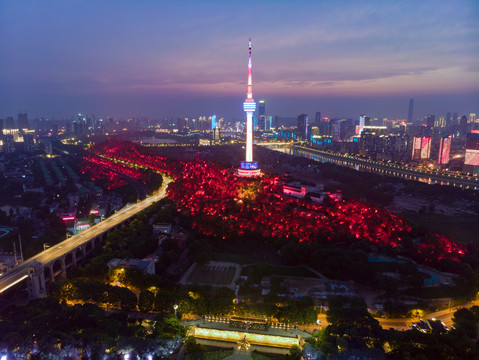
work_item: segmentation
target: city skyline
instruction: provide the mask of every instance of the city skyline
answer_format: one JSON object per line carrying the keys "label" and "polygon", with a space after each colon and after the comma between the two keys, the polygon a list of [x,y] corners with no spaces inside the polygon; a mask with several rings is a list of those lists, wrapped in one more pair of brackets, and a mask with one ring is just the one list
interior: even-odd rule
{"label": "city skyline", "polygon": [[12,116],[26,110],[30,117],[69,117],[78,112],[103,116],[191,116],[195,114],[215,114],[230,118],[243,118],[240,99],[244,96],[244,38],[253,37],[255,44],[256,96],[266,101],[268,115],[295,116],[302,113],[313,115],[318,110],[327,116],[354,117],[364,114],[407,119],[409,98],[415,97],[414,118],[420,118],[430,113],[440,115],[450,112],[465,114],[476,112],[479,96],[479,71],[475,59],[479,54],[479,32],[474,22],[479,14],[479,4],[466,0],[453,3],[442,1],[387,3],[372,1],[360,2],[303,2],[296,4],[269,2],[232,4],[210,1],[199,7],[193,2],[170,3],[154,2],[62,2],[52,1],[45,3],[4,1],[0,6],[0,43],[6,54],[0,60],[0,117]]}

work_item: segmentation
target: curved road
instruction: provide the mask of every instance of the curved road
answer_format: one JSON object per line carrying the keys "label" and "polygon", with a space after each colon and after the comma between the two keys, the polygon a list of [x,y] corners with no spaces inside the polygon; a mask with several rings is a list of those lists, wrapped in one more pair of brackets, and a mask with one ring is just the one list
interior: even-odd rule
{"label": "curved road", "polygon": [[162,199],[166,196],[167,187],[172,180],[163,175],[164,181],[162,187],[153,195],[135,204],[127,205],[120,210],[103,221],[80,233],[69,238],[58,244],[51,247],[28,259],[7,273],[0,277],[0,294],[12,286],[28,277],[30,267],[38,263],[46,265],[62,257],[69,252],[86,243],[95,237],[105,232],[133,216],[137,213],[143,210],[152,204]]}

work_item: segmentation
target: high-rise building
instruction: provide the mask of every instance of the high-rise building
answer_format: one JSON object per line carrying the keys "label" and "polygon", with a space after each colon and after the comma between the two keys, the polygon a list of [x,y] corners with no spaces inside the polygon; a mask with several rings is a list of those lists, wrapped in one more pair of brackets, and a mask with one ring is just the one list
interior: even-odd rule
{"label": "high-rise building", "polygon": [[315,115],[315,120],[314,124],[311,125],[318,127],[318,129],[321,123],[321,112],[316,112]]}
{"label": "high-rise building", "polygon": [[359,121],[359,129],[357,134],[360,135],[364,129],[365,126],[370,126],[371,121],[370,117],[368,117],[365,115],[361,115]]}
{"label": "high-rise building", "polygon": [[412,98],[409,100],[408,115],[408,122],[411,123],[413,122],[413,118],[414,104],[414,98]]}
{"label": "high-rise building", "polygon": [[474,132],[472,133],[468,133],[467,136],[466,144],[465,159],[465,163],[463,164],[468,165],[479,166],[479,134],[478,132]]}
{"label": "high-rise building", "polygon": [[459,123],[459,131],[461,135],[463,135],[467,133],[468,123],[468,118],[464,115],[460,118]]}
{"label": "high-rise building", "polygon": [[320,135],[326,136],[330,136],[332,134],[331,129],[331,122],[329,118],[325,117],[323,118],[322,118],[320,123],[319,128]]}
{"label": "high-rise building", "polygon": [[14,118],[12,117],[7,117],[4,121],[4,129],[15,129],[14,122]]}
{"label": "high-rise building", "polygon": [[341,126],[341,120],[339,119],[331,119],[330,122],[330,135],[332,136],[332,140],[335,141],[340,140]]}
{"label": "high-rise building", "polygon": [[449,112],[447,112],[445,122],[446,120],[446,127],[448,127],[452,125],[451,120],[451,113]]}
{"label": "high-rise building", "polygon": [[3,152],[6,153],[11,153],[15,152],[15,145],[14,136],[11,134],[7,134],[3,136]]}
{"label": "high-rise building", "polygon": [[446,127],[446,121],[444,116],[440,116],[438,120],[437,119],[434,126],[437,127],[441,128]]}
{"label": "high-rise building", "polygon": [[312,126],[311,129],[310,133],[312,137],[318,137],[320,134],[319,129],[320,128],[316,126]]}
{"label": "high-rise building", "polygon": [[212,115],[211,118],[211,129],[213,130],[218,126],[217,122],[216,115]]}
{"label": "high-rise building", "polygon": [[23,135],[24,144],[24,148],[25,152],[31,153],[35,151],[35,145],[34,134],[30,133]]}
{"label": "high-rise building", "polygon": [[271,116],[266,116],[266,120],[265,131],[270,131],[273,127],[273,117]]}
{"label": "high-rise building", "polygon": [[452,137],[450,134],[449,136],[440,138],[439,151],[438,164],[448,164],[450,159],[450,153]]}
{"label": "high-rise building", "polygon": [[263,100],[259,100],[258,107],[258,126],[259,130],[266,130],[266,122],[265,101]]}
{"label": "high-rise building", "polygon": [[412,157],[411,155],[412,160],[419,160],[430,159],[431,143],[432,138],[431,137],[421,136],[415,136],[413,139]]}
{"label": "high-rise building", "polygon": [[18,128],[21,129],[29,129],[29,125],[27,113],[19,113],[18,116],[17,121],[18,119]]}
{"label": "high-rise building", "polygon": [[429,136],[431,136],[435,123],[435,115],[427,115],[425,119],[425,128],[423,129],[424,131],[424,135]]}
{"label": "high-rise building", "polygon": [[217,125],[212,131],[212,144],[215,145],[220,144],[220,129]]}
{"label": "high-rise building", "polygon": [[452,117],[451,121],[453,125],[458,125],[459,121],[458,117],[458,113],[456,112],[454,112],[452,116]]}
{"label": "high-rise building", "polygon": [[434,127],[435,121],[435,115],[427,115],[426,120],[426,126],[430,129]]}
{"label": "high-rise building", "polygon": [[308,115],[304,114],[302,114],[298,116],[297,121],[297,133],[298,137],[304,140],[309,140],[308,138],[309,132],[308,128],[309,124],[309,120]]}
{"label": "high-rise building", "polygon": [[241,166],[237,170],[237,175],[249,177],[262,175],[257,162],[253,162],[253,114],[256,109],[256,104],[253,98],[252,87],[252,60],[251,56],[252,52],[251,38],[249,41],[249,49],[248,72],[247,95],[243,104],[243,108],[246,114],[246,158],[244,162],[241,162]]}

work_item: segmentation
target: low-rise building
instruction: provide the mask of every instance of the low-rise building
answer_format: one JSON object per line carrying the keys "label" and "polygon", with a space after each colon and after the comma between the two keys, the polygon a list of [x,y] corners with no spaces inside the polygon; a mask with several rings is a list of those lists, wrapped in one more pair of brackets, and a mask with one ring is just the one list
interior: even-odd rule
{"label": "low-rise building", "polygon": [[108,268],[111,269],[117,267],[132,268],[140,270],[146,274],[155,274],[155,264],[154,260],[138,259],[131,259],[127,258],[123,259],[114,258],[108,262]]}

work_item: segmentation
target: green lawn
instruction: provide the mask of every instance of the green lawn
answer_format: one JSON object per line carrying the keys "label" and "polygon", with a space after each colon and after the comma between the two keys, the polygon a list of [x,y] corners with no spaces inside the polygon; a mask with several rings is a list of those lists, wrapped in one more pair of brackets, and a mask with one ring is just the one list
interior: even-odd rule
{"label": "green lawn", "polygon": [[253,257],[247,254],[230,253],[214,252],[213,252],[208,254],[208,260],[211,261],[215,261],[230,262],[240,264],[245,264],[252,263],[255,261]]}
{"label": "green lawn", "polygon": [[191,283],[196,283],[218,285],[223,285],[227,286],[232,282],[236,269],[232,266],[220,266],[202,265],[196,264],[195,268],[188,278],[187,281]]}
{"label": "green lawn", "polygon": [[252,359],[255,360],[271,360],[271,358],[269,357],[256,352],[252,352],[251,355]]}
{"label": "green lawn", "polygon": [[415,228],[422,229],[428,232],[434,232],[448,237],[459,242],[467,243],[473,241],[479,241],[478,231],[479,229],[479,215],[448,215],[428,212],[422,213],[415,213],[407,213],[402,216]]}
{"label": "green lawn", "polygon": [[315,274],[303,267],[287,267],[271,265],[271,264],[260,263],[244,267],[241,273],[242,276],[254,277],[258,282],[262,280],[260,279],[265,276],[288,276],[318,278]]}
{"label": "green lawn", "polygon": [[185,360],[221,360],[233,354],[233,351],[229,350],[227,351],[210,351],[206,352],[189,354],[185,356]]}

